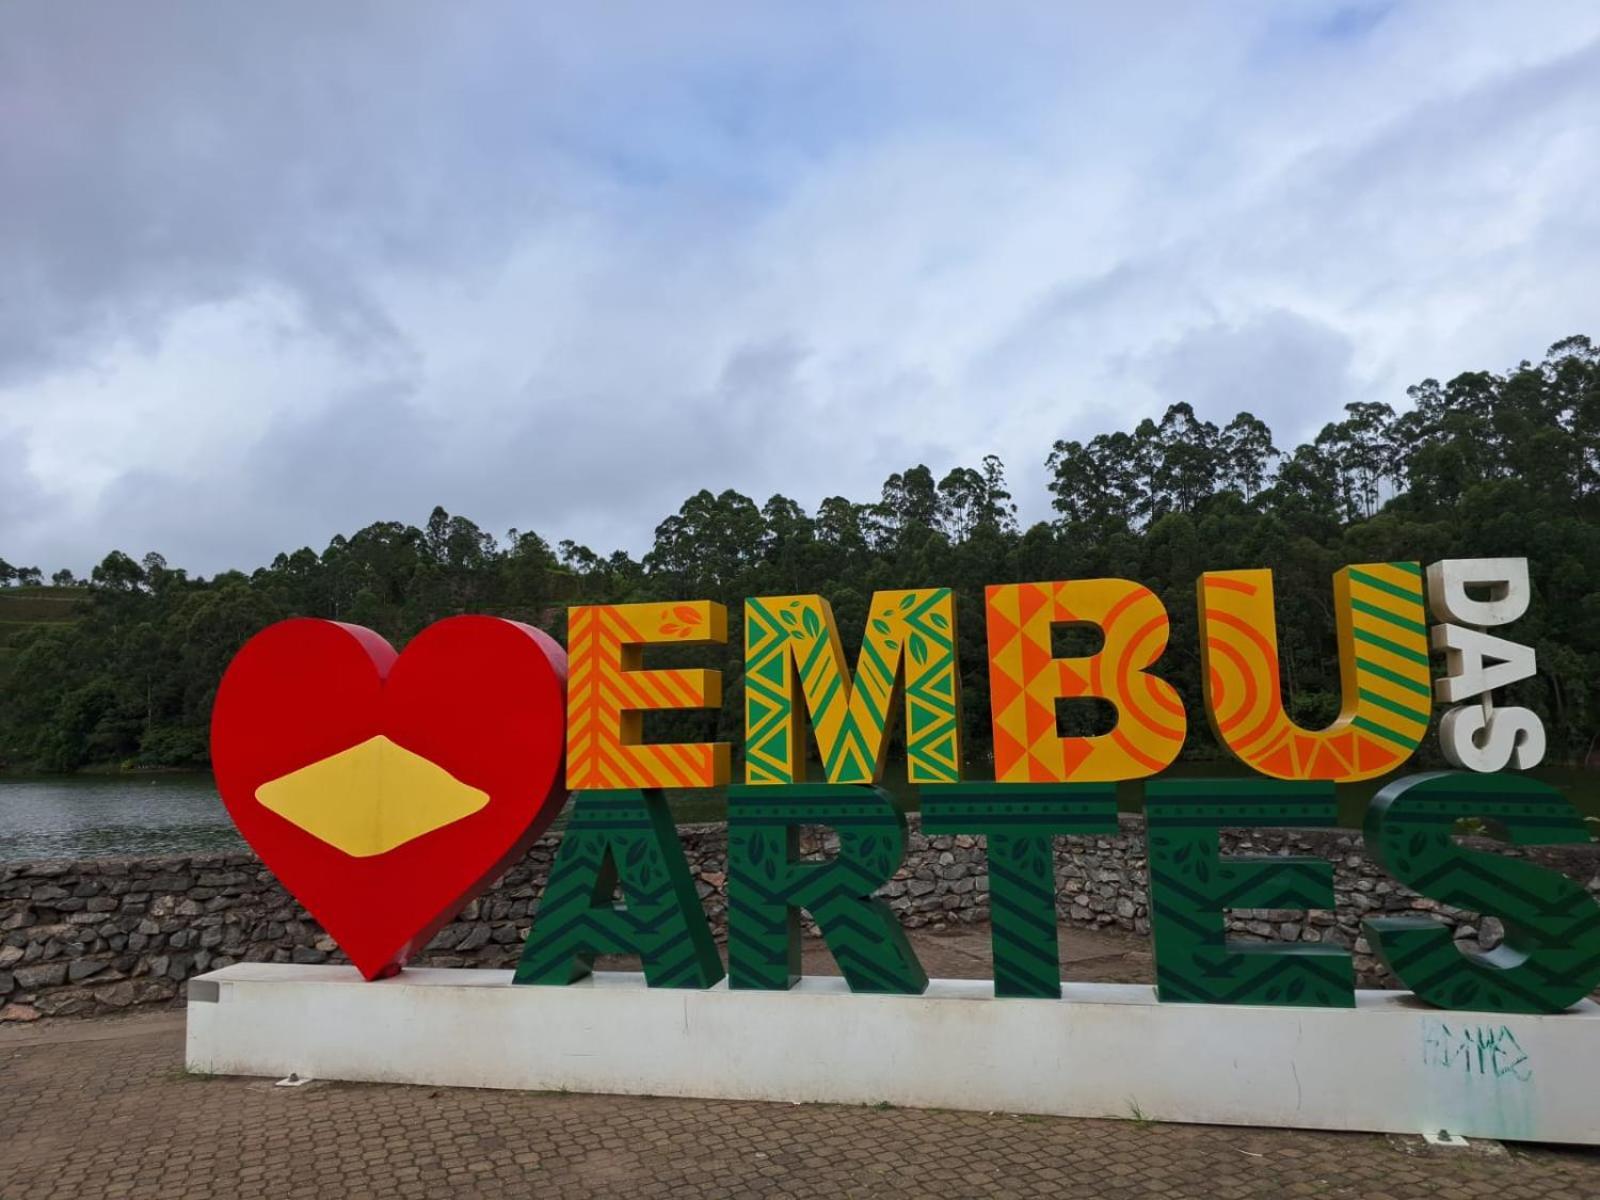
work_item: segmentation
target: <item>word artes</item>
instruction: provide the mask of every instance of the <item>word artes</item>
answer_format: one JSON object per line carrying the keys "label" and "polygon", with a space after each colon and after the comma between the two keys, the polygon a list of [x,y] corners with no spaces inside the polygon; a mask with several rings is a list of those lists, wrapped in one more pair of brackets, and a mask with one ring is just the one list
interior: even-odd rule
{"label": "word artes", "polygon": [[[650,744],[642,737],[645,712],[720,705],[718,671],[644,669],[645,646],[724,643],[729,629],[722,604],[690,601],[573,608],[566,652],[540,631],[492,617],[454,617],[425,630],[400,655],[371,631],[322,620],[285,621],[252,638],[228,669],[215,702],[212,751],[221,793],[243,834],[369,979],[395,971],[551,823],[571,792],[578,792],[514,981],[565,985],[588,974],[596,954],[638,954],[651,987],[710,987],[725,976],[661,789],[726,786],[732,773],[729,744]],[[1463,704],[1443,717],[1444,754],[1466,770],[1400,778],[1380,791],[1365,819],[1368,852],[1407,888],[1504,921],[1507,941],[1490,954],[1459,950],[1446,926],[1426,917],[1366,921],[1367,940],[1417,996],[1446,1008],[1559,1012],[1600,984],[1600,904],[1562,874],[1458,845],[1451,834],[1466,819],[1517,845],[1588,841],[1581,818],[1559,792],[1525,777],[1488,772],[1537,763],[1544,737],[1532,712],[1493,706],[1493,691],[1533,672],[1533,651],[1483,631],[1521,615],[1529,592],[1523,560],[1448,560],[1423,571],[1417,563],[1356,564],[1333,577],[1344,700],[1337,719],[1321,731],[1295,726],[1282,705],[1271,571],[1207,572],[1197,583],[1207,715],[1221,743],[1262,777],[1143,785],[1158,996],[1163,1001],[1339,1006],[1354,1004],[1353,959],[1337,945],[1234,945],[1224,937],[1227,910],[1332,908],[1332,864],[1320,859],[1223,857],[1220,829],[1336,825],[1335,783],[1383,776],[1407,761],[1427,729],[1434,697]],[[993,585],[985,595],[996,779],[963,783],[955,602],[945,587],[876,593],[855,672],[849,673],[829,603],[818,595],[749,598],[745,605],[745,784],[728,789],[728,986],[781,991],[800,977],[799,911],[810,912],[853,991],[921,993],[928,981],[889,908],[872,895],[902,864],[907,826],[879,783],[893,725],[903,711],[908,779],[920,785],[924,831],[986,838],[997,997],[1059,997],[1054,838],[1117,832],[1116,782],[1154,777],[1182,750],[1188,718],[1178,693],[1158,676],[1170,624],[1159,598],[1132,580]],[[1110,703],[1118,720],[1105,735],[1061,737],[1055,701],[1087,697]],[[1051,630],[1062,624],[1095,626],[1104,642],[1095,655],[1055,658]],[[799,831],[807,825],[837,830],[840,850],[826,862],[799,858]],[[805,782],[807,717],[827,782]],[[1446,651],[1448,676],[1430,678],[1429,646]],[[1424,600],[1449,621],[1427,629]]]}

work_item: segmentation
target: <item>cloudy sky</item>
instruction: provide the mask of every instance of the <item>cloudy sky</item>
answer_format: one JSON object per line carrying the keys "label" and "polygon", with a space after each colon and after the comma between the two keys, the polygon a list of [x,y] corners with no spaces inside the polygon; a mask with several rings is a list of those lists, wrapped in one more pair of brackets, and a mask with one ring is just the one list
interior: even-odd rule
{"label": "cloudy sky", "polygon": [[888,473],[922,461],[939,473],[993,451],[1006,460],[1025,519],[1047,515],[1043,460],[1053,440],[1120,428],[1182,399],[1217,421],[1248,407],[1290,444],[1355,400],[1403,401],[1407,383],[1539,356],[1558,337],[1600,328],[1600,4],[1574,3],[1036,3],[420,4],[8,4],[0,15],[0,557],[81,571],[113,547],[215,572],[387,518],[420,522],[436,502],[484,524],[641,551],[657,522],[697,488],[871,499]]}

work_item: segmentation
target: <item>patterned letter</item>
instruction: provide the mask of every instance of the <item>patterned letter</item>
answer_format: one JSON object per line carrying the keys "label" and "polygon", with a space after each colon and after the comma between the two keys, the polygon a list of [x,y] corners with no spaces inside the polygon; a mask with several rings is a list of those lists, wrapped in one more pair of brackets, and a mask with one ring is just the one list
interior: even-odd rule
{"label": "patterned letter", "polygon": [[[1122,579],[990,586],[987,590],[987,622],[996,781],[1007,783],[1125,780],[1153,776],[1177,759],[1186,733],[1186,716],[1175,688],[1146,672],[1167,647],[1169,616],[1157,597],[1145,587]],[[1086,697],[1108,700],[1117,708],[1117,724],[1107,735],[1060,738],[1057,731],[1056,700]],[[1075,623],[1098,626],[1105,636],[1102,651],[1086,658],[1057,659],[1052,656],[1051,626]]]}
{"label": "patterned letter", "polygon": [[1227,908],[1330,909],[1334,906],[1332,863],[1317,858],[1220,856],[1221,827],[1315,828],[1337,824],[1336,794],[1332,784],[1244,780],[1150,782],[1145,791],[1151,914],[1156,962],[1158,1000],[1165,1002],[1354,1007],[1354,967],[1348,951],[1329,945],[1233,943],[1225,938]]}
{"label": "patterned letter", "polygon": [[1578,1001],[1600,982],[1600,906],[1580,885],[1550,869],[1457,845],[1452,836],[1457,820],[1477,818],[1496,836],[1517,845],[1584,844],[1589,840],[1582,821],[1565,797],[1549,786],[1523,776],[1442,773],[1408,776],[1386,785],[1372,801],[1365,819],[1366,848],[1400,883],[1444,903],[1503,920],[1506,941],[1492,952],[1480,953],[1458,948],[1448,927],[1430,917],[1375,918],[1364,922],[1366,937],[1397,977],[1424,1001],[1446,1008],[1531,1013],[1560,1012]]}
{"label": "patterned letter", "polygon": [[1310,733],[1293,724],[1284,710],[1281,694],[1272,571],[1260,569],[1205,573],[1198,582],[1206,709],[1217,738],[1255,771],[1279,779],[1354,781],[1384,775],[1408,759],[1425,733],[1432,705],[1421,573],[1417,563],[1376,563],[1347,567],[1333,576],[1343,700],[1339,717],[1326,729]]}
{"label": "patterned letter", "polygon": [[746,691],[746,782],[751,785],[796,783],[804,780],[803,724],[796,693],[802,691],[829,783],[874,783],[882,777],[896,695],[903,674],[905,679],[907,775],[911,783],[959,781],[961,768],[958,673],[955,657],[955,609],[950,588],[875,592],[853,682],[847,675],[843,651],[828,601],[813,595],[752,598],[746,601],[745,687]]}
{"label": "patterned letter", "polygon": [[1059,998],[1060,972],[1053,841],[1060,835],[1116,834],[1118,827],[1115,785],[1099,784],[1034,787],[1021,785],[980,783],[922,788],[922,829],[928,834],[980,834],[986,836],[991,914],[991,939],[996,997]]}
{"label": "patterned letter", "polygon": [[[595,954],[638,954],[650,987],[709,988],[723,977],[722,966],[664,797],[659,791],[579,792],[513,980],[517,984],[565,985],[589,975]],[[613,904],[619,882],[627,907]]]}
{"label": "patterned letter", "polygon": [[[781,991],[797,982],[801,972],[799,908],[810,911],[852,992],[921,994],[928,980],[892,910],[870,893],[889,880],[904,859],[905,819],[882,789],[851,785],[735,786],[729,789],[728,914],[729,987]],[[799,862],[799,829],[808,824],[838,829],[839,854],[829,862]]]}
{"label": "patterned letter", "polygon": [[730,772],[729,744],[643,744],[642,712],[717,707],[721,702],[721,672],[712,670],[642,670],[644,644],[708,645],[727,641],[727,619],[725,606],[708,601],[576,607],[570,610],[567,754],[567,785],[572,790],[666,787],[697,788],[726,785]]}

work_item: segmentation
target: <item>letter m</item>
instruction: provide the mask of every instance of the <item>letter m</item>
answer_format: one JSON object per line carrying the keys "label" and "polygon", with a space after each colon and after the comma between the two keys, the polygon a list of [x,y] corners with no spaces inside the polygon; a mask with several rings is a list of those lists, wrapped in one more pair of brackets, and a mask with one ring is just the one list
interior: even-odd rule
{"label": "letter m", "polygon": [[903,689],[906,715],[907,775],[910,782],[955,782],[961,778],[961,729],[954,598],[948,587],[874,593],[855,675],[847,675],[844,654],[829,602],[817,595],[749,598],[745,606],[746,781],[750,784],[801,783],[805,777],[801,700],[810,719],[828,783],[872,783],[882,777],[896,695]]}

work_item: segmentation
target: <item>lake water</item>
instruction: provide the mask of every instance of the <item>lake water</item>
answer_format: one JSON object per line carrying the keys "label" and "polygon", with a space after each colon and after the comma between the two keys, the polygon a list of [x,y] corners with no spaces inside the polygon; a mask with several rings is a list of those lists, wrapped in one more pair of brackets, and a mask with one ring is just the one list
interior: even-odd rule
{"label": "lake water", "polygon": [[[244,848],[208,774],[191,774],[0,777],[0,861],[178,854]],[[1587,814],[1600,816],[1600,772],[1547,766],[1534,774],[1557,787]],[[678,822],[724,820],[727,811],[720,791],[668,792]],[[1342,785],[1339,790],[1341,824],[1356,826],[1377,783]],[[902,765],[892,762],[886,785],[908,811],[916,807],[915,791],[904,782]],[[1194,777],[1219,777],[1233,773],[1226,764],[1185,762],[1176,765],[1170,774]],[[1138,785],[1123,785],[1120,800],[1125,811],[1138,808]]]}
{"label": "lake water", "polygon": [[17,777],[0,779],[0,861],[125,856],[149,856],[244,848],[208,773],[150,775]]}

